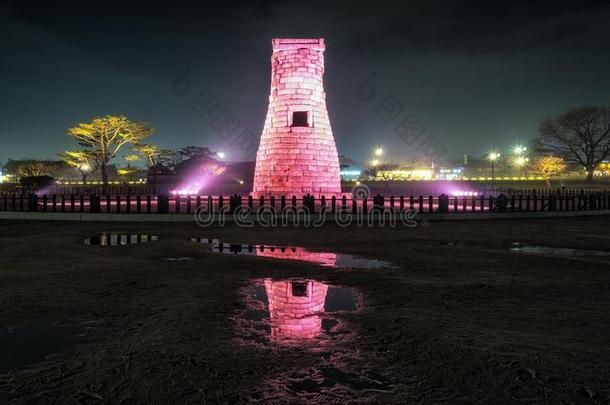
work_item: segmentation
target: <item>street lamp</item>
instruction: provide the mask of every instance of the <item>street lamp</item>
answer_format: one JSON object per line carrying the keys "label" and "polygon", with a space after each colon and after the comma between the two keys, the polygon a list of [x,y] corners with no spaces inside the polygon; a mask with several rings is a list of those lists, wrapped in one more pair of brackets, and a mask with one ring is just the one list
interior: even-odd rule
{"label": "street lamp", "polygon": [[515,166],[518,168],[519,168],[520,177],[523,177],[523,173],[522,171],[524,166],[529,162],[529,158],[528,158],[524,156],[517,156],[514,161]]}
{"label": "street lamp", "polygon": [[500,153],[492,151],[489,155],[488,157],[491,162],[492,176],[492,188],[494,187],[495,173],[495,161],[500,158]]}
{"label": "street lamp", "polygon": [[513,148],[513,150],[515,155],[520,156],[524,154],[527,150],[527,147],[520,145],[518,145]]}
{"label": "street lamp", "polygon": [[382,156],[384,151],[383,148],[379,147],[376,147],[374,151],[374,155],[378,157]]}
{"label": "street lamp", "polygon": [[217,152],[217,156],[221,159],[224,159],[225,157],[226,156],[224,152],[220,151],[221,152]]}

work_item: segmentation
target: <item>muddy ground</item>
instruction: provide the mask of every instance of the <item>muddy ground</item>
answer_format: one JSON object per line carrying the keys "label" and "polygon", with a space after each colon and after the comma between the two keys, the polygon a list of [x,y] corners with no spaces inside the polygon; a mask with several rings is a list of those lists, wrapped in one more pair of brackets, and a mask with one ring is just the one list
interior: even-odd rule
{"label": "muddy ground", "polygon": [[[80,322],[87,332],[70,338],[64,350],[0,375],[0,403],[64,404],[195,403],[452,403],[608,403],[610,392],[610,258],[601,256],[551,257],[510,252],[512,241],[547,246],[610,250],[610,217],[562,219],[432,222],[428,228],[340,228],[329,224],[320,229],[247,229],[232,227],[205,229],[189,224],[121,224],[0,221],[0,333],[35,321]],[[358,311],[338,314],[337,333],[326,341],[278,345],[270,340],[254,342],[240,340],[239,317],[245,306],[243,292],[251,279],[309,279],[357,290],[361,301]],[[348,253],[395,262],[398,268],[383,270],[335,270],[304,262],[216,254],[186,239],[193,236],[221,238],[225,241],[300,246],[319,251]],[[159,235],[158,243],[111,247],[85,246],[82,240],[101,231],[121,231]],[[164,258],[186,256],[195,260],[170,262]]]}

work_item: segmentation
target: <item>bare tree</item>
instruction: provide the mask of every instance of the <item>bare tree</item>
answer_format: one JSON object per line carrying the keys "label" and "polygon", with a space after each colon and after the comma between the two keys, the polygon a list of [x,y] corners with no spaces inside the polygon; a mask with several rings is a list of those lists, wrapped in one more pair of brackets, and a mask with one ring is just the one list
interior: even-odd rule
{"label": "bare tree", "polygon": [[536,143],[537,152],[541,154],[551,154],[562,158],[569,163],[573,163],[585,168],[587,172],[587,180],[592,182],[594,169],[603,161],[610,157],[610,108],[585,106],[571,109],[554,118],[546,118],[541,124],[539,129],[540,135]]}

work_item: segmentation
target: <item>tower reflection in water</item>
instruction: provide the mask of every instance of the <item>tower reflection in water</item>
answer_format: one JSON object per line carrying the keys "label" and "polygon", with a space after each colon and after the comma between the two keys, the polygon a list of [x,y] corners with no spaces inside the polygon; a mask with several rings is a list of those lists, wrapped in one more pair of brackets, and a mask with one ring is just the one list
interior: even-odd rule
{"label": "tower reflection in water", "polygon": [[280,280],[268,278],[252,280],[252,285],[244,289],[246,309],[240,317],[238,329],[244,338],[258,341],[261,336],[274,342],[290,342],[312,340],[325,340],[331,338],[337,334],[336,328],[340,323],[336,313],[347,311],[353,311],[357,309],[359,300],[356,292],[350,288],[333,286],[312,279],[288,279]]}
{"label": "tower reflection in water", "polygon": [[289,281],[276,281],[266,278],[265,283],[270,316],[271,340],[298,339],[310,339],[319,335],[322,331],[322,321],[320,314],[324,313],[328,286],[321,282],[309,280]]}

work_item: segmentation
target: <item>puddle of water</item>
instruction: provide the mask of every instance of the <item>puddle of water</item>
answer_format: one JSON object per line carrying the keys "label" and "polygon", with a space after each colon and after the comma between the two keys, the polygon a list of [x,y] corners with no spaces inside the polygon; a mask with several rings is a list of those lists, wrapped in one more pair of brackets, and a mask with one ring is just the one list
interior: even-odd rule
{"label": "puddle of water", "polygon": [[219,253],[252,256],[268,257],[278,259],[304,261],[316,264],[324,267],[339,268],[374,269],[385,269],[394,267],[391,263],[374,259],[369,259],[346,254],[331,253],[325,252],[313,252],[301,247],[286,247],[270,245],[258,245],[230,243],[223,243],[219,239],[203,238],[191,238],[190,241],[203,244],[211,251]]}
{"label": "puddle of water", "polygon": [[342,312],[358,310],[359,302],[357,293],[352,289],[334,286],[311,279],[292,279],[276,280],[268,278],[253,280],[250,286],[242,289],[246,310],[236,317],[237,333],[242,339],[253,341],[273,350],[312,350],[320,356],[315,365],[303,367],[296,366],[287,371],[268,378],[251,393],[250,400],[263,403],[308,403],[315,404],[364,402],[369,403],[382,403],[376,400],[377,395],[391,393],[393,388],[382,375],[376,373],[373,368],[363,363],[363,354],[355,349],[355,333],[349,331],[349,326],[340,319]]}
{"label": "puddle of water", "polygon": [[274,342],[288,342],[327,339],[333,334],[336,327],[340,322],[335,315],[340,312],[358,310],[358,299],[356,293],[348,288],[331,286],[318,281],[306,279],[297,279],[281,280],[265,279],[254,281],[252,286],[245,289],[246,300],[246,310],[240,315],[242,331],[253,340],[261,341],[261,337],[269,339]]}
{"label": "puddle of water", "polygon": [[109,246],[124,246],[134,244],[139,244],[158,241],[158,236],[143,234],[130,234],[108,233],[103,232],[99,235],[88,238],[84,240],[84,245]]}
{"label": "puddle of water", "polygon": [[610,256],[610,251],[588,250],[584,249],[564,248],[549,247],[533,245],[527,245],[517,242],[513,242],[513,246],[509,250],[521,253],[534,254],[553,256],[568,257],[591,256]]}
{"label": "puddle of water", "polygon": [[47,356],[51,354],[61,352],[66,349],[69,339],[85,333],[85,324],[73,322],[56,323],[45,320],[36,320],[22,326],[0,330],[0,374],[16,369],[20,369],[43,360]]}

